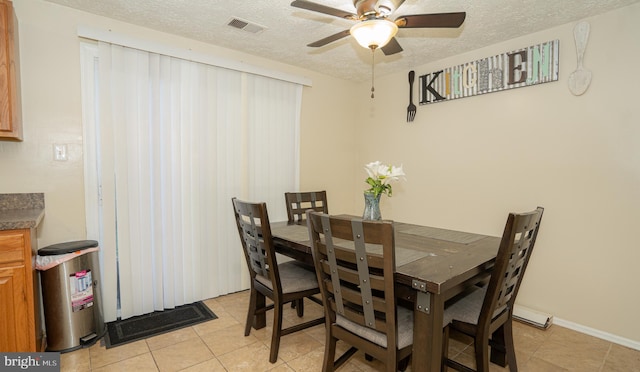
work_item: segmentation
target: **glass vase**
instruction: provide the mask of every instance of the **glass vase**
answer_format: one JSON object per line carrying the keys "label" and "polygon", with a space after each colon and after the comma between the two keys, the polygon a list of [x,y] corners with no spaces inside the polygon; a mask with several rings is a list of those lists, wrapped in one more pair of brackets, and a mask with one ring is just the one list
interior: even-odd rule
{"label": "glass vase", "polygon": [[379,206],[381,194],[376,196],[372,193],[366,193],[365,191],[364,195],[365,203],[365,207],[363,215],[363,220],[381,220],[380,206]]}

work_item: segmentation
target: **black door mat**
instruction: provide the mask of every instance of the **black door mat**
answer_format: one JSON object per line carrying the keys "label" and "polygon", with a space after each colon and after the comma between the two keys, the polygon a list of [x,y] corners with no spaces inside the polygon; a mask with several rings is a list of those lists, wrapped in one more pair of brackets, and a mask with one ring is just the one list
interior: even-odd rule
{"label": "black door mat", "polygon": [[217,319],[217,317],[205,304],[200,301],[194,303],[162,311],[157,311],[152,313],[107,323],[107,333],[105,338],[106,348],[110,348],[142,339],[190,326],[210,320]]}

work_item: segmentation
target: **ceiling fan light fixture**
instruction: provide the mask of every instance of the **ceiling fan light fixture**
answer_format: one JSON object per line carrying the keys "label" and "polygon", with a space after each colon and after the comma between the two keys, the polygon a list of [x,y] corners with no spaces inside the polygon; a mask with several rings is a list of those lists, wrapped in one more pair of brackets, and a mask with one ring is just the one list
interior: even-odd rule
{"label": "ceiling fan light fixture", "polygon": [[369,49],[381,48],[387,44],[396,34],[398,30],[398,27],[395,23],[385,19],[373,19],[369,20],[365,20],[354,25],[350,30],[351,34],[362,47]]}

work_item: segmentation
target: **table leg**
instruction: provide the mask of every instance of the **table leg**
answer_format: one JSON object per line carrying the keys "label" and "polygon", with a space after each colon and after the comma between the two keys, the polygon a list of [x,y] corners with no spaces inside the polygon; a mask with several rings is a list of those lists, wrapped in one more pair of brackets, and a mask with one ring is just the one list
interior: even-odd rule
{"label": "table leg", "polygon": [[418,301],[414,308],[414,338],[412,358],[412,371],[417,372],[422,371],[435,372],[441,370],[442,356],[443,330],[442,324],[443,320],[444,306],[443,296],[434,294],[430,294],[430,308],[428,313],[418,308]]}

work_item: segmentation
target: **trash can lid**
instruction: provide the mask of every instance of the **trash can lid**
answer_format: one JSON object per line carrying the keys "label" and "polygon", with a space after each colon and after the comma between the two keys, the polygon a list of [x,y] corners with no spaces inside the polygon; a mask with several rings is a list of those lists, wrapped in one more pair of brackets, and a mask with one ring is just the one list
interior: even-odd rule
{"label": "trash can lid", "polygon": [[84,249],[98,246],[98,242],[94,240],[81,240],[79,241],[74,241],[56,244],[45,247],[38,250],[38,255],[43,256],[57,255],[79,251]]}

